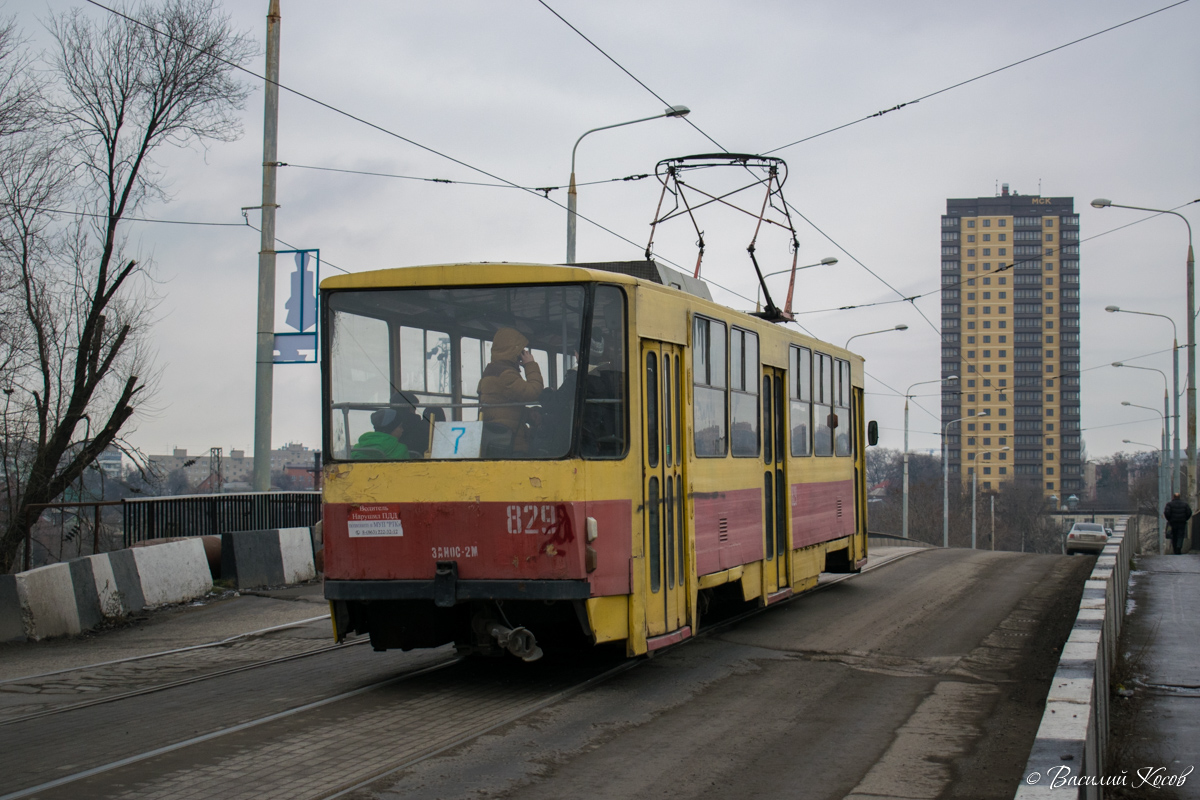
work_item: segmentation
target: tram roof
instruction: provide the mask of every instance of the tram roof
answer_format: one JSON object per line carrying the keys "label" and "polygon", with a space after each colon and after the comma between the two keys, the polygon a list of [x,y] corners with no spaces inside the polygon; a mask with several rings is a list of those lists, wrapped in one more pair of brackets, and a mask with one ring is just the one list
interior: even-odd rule
{"label": "tram roof", "polygon": [[[460,263],[380,269],[328,277],[321,281],[321,289],[384,288],[404,286],[435,286],[479,284],[494,281],[498,283],[549,282],[584,282],[602,279],[618,283],[637,284],[637,279],[632,276],[575,266],[541,264],[521,262],[482,262]],[[496,274],[487,275],[489,270]]]}
{"label": "tram roof", "polygon": [[[601,281],[629,285],[644,283],[675,290],[719,306],[710,296],[705,282],[655,262],[632,262],[598,262],[589,264],[561,265],[520,262],[468,262],[380,269],[326,277],[321,282],[321,288],[330,290],[438,286],[523,283],[567,283]],[[797,331],[790,331],[800,337],[820,343],[825,351],[836,351],[861,362],[862,357],[848,350]],[[731,313],[746,314],[736,309],[720,306]],[[487,275],[489,269],[497,274]]]}

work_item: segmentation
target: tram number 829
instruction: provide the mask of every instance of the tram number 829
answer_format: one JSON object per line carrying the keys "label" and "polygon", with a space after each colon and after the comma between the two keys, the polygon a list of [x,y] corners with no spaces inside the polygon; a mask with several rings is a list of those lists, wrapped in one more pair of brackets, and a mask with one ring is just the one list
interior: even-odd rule
{"label": "tram number 829", "polygon": [[556,508],[554,504],[516,504],[507,506],[507,531],[511,534],[544,534],[552,532],[557,523]]}

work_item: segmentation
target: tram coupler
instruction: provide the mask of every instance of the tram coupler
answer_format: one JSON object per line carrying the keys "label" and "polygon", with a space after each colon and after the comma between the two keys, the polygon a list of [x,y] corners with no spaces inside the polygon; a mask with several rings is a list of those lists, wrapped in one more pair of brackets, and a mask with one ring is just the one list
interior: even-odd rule
{"label": "tram coupler", "polygon": [[458,566],[456,561],[437,561],[433,592],[435,606],[442,608],[453,608],[457,602]]}
{"label": "tram coupler", "polygon": [[495,639],[497,644],[515,656],[527,662],[535,661],[543,657],[543,652],[536,643],[535,636],[527,629],[523,627],[509,628],[495,621],[485,623],[485,630],[491,637]]}

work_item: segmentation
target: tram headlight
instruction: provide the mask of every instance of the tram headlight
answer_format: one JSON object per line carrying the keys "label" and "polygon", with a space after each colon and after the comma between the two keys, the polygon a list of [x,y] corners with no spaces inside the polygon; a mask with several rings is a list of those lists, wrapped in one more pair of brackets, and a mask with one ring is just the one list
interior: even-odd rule
{"label": "tram headlight", "polygon": [[586,520],[586,530],[587,540],[589,543],[595,541],[598,536],[598,524],[596,519],[589,516]]}

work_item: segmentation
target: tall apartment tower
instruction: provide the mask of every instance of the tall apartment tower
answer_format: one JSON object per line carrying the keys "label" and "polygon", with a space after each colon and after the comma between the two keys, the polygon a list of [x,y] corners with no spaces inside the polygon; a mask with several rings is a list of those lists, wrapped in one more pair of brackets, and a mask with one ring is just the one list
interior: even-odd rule
{"label": "tall apartment tower", "polygon": [[941,222],[942,284],[942,376],[959,375],[959,381],[943,384],[942,423],[946,428],[949,471],[967,481],[974,472],[980,489],[997,489],[1002,482],[1014,480],[1037,482],[1046,498],[1055,494],[1061,502],[1082,491],[1080,392],[1080,348],[1079,221],[1071,197],[1020,196],[1004,185],[1000,196],[949,199]]}

